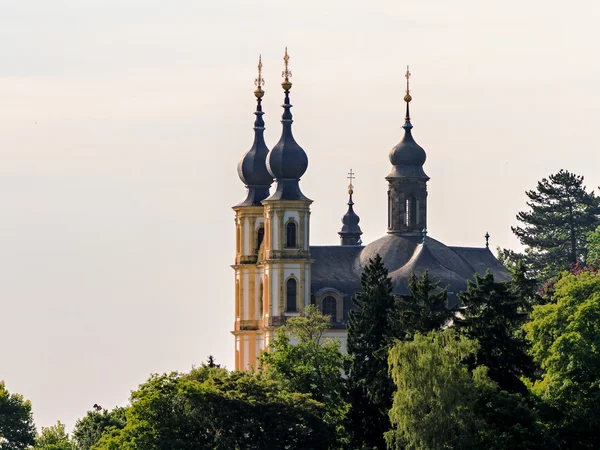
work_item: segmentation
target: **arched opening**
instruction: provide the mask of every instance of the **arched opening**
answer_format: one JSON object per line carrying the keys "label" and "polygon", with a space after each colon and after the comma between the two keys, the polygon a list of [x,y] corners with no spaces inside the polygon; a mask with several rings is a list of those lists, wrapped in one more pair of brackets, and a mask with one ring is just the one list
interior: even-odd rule
{"label": "arched opening", "polygon": [[286,312],[297,312],[297,281],[293,278],[289,278],[286,283]]}
{"label": "arched opening", "polygon": [[410,225],[413,227],[417,225],[418,221],[418,217],[417,202],[416,198],[413,195],[410,200],[410,208],[411,212],[410,221]]}
{"label": "arched opening", "polygon": [[327,315],[331,317],[331,322],[333,323],[337,322],[337,301],[333,296],[328,296],[323,299],[322,304],[322,314]]}
{"label": "arched opening", "polygon": [[264,239],[264,234],[265,234],[264,230],[264,226],[262,226],[257,230],[256,249],[256,253],[258,253]]}
{"label": "arched opening", "polygon": [[295,222],[291,220],[287,222],[286,229],[286,248],[296,248],[297,246],[297,226]]}

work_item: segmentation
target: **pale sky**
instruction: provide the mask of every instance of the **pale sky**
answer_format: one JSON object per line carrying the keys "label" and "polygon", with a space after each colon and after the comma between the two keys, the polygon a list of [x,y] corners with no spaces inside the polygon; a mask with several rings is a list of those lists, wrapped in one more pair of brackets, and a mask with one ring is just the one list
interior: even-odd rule
{"label": "pale sky", "polygon": [[69,428],[96,403],[108,408],[126,404],[130,393],[153,372],[186,371],[212,354],[227,367],[234,367],[233,304],[234,213],[230,208],[244,198],[245,190],[236,173],[236,163],[252,143],[255,100],[252,94],[258,54],[264,55],[266,143],[273,147],[280,135],[282,55],[287,44],[290,55],[295,138],[309,155],[309,168],[301,183],[302,191],[312,199],[312,245],[337,244],[341,217],[346,208],[346,174],[351,167],[356,173],[355,202],[366,244],[385,234],[388,151],[402,138],[404,69],[411,64],[413,134],[428,154],[430,235],[449,245],[483,246],[485,231],[491,233],[491,246],[519,248],[509,229],[525,201],[524,192],[542,178],[563,168],[584,175],[589,189],[600,185],[598,114],[600,106],[600,4],[596,1],[380,1],[324,0],[246,2],[230,0],[0,0],[0,379],[32,401],[37,426],[48,426],[61,419]]}

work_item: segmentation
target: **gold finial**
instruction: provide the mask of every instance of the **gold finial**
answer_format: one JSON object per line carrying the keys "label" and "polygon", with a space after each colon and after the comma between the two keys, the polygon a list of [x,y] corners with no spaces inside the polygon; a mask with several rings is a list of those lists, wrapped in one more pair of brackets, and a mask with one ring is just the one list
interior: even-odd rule
{"label": "gold finial", "polygon": [[264,80],[262,76],[262,62],[261,55],[259,55],[258,70],[258,76],[255,80],[255,84],[258,88],[254,91],[254,95],[259,99],[263,97],[264,96],[264,92],[262,88],[264,84]]}
{"label": "gold finial", "polygon": [[289,79],[292,75],[291,71],[289,69],[289,54],[288,56],[287,45],[285,48],[285,53],[283,58],[285,67],[285,69],[282,73],[282,77],[284,77],[284,81],[282,82],[282,86],[284,90],[289,91],[292,86],[292,84],[289,80]]}
{"label": "gold finial", "polygon": [[405,76],[406,80],[406,94],[404,98],[405,102],[409,103],[412,99],[411,95],[410,94],[410,90],[409,81],[411,74],[409,70],[409,66],[407,64],[407,68]]}
{"label": "gold finial", "polygon": [[351,196],[353,193],[353,179],[355,179],[355,175],[352,169],[350,169],[350,170],[347,177],[350,181],[348,188],[348,192]]}

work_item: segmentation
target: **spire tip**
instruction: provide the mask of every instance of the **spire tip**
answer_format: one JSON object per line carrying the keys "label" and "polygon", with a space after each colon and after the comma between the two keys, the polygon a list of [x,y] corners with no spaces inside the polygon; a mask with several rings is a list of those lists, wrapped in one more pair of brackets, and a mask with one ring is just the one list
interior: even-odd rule
{"label": "spire tip", "polygon": [[282,76],[285,80],[281,83],[284,90],[284,91],[288,91],[292,88],[292,84],[289,80],[290,77],[291,79],[292,74],[290,70],[289,69],[289,57],[287,49],[287,45],[285,48],[285,53],[283,58],[284,62],[284,66],[285,68],[283,72],[282,71]]}

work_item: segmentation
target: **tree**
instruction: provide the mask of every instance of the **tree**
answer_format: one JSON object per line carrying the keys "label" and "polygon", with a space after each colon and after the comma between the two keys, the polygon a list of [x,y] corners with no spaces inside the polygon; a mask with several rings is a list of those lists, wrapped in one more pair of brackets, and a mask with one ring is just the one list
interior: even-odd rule
{"label": "tree", "polygon": [[34,450],[73,450],[74,448],[69,436],[65,430],[65,425],[58,421],[57,424],[50,427],[42,427],[41,433],[36,437],[35,441]]}
{"label": "tree", "polygon": [[[260,358],[261,367],[266,375],[279,381],[287,391],[310,394],[312,398],[325,405],[324,420],[338,430],[338,440],[340,445],[347,443],[347,438],[344,429],[344,420],[349,407],[344,397],[345,383],[342,374],[345,357],[341,352],[339,341],[322,337],[326,330],[330,328],[330,317],[322,315],[312,304],[300,316],[289,318],[285,326],[281,328],[271,344],[269,352],[263,352]],[[297,341],[292,345],[289,338]]]}
{"label": "tree", "polygon": [[390,448],[413,450],[448,449],[540,450],[549,448],[549,442],[537,417],[520,395],[500,391],[495,383],[488,378],[486,366],[471,367],[464,361],[474,358],[478,352],[478,343],[458,334],[452,327],[442,331],[433,331],[426,335],[416,334],[413,341],[398,341],[389,353],[389,366],[397,389],[390,413],[392,429],[385,434]]}
{"label": "tree", "polygon": [[127,411],[127,425],[122,429],[104,433],[94,450],[182,450],[211,449],[218,450],[241,449],[262,449],[327,448],[335,443],[335,431],[322,420],[323,405],[306,394],[287,392],[277,381],[258,374],[246,372],[229,372],[225,369],[213,368],[204,365],[186,374],[173,373],[153,376],[136,391],[132,393],[130,407]]}
{"label": "tree", "polygon": [[527,344],[520,331],[521,327],[527,317],[523,312],[527,306],[511,287],[508,283],[496,282],[489,271],[485,276],[475,275],[474,281],[469,281],[467,290],[459,294],[463,307],[460,314],[455,321],[455,327],[462,335],[479,342],[480,346],[475,359],[470,360],[473,368],[476,363],[488,367],[490,378],[496,382],[502,389],[512,392],[527,393],[527,389],[520,379],[521,375],[532,376],[534,368],[532,359],[527,352]]}
{"label": "tree", "polygon": [[18,394],[10,394],[4,382],[0,380],[0,450],[20,450],[34,444],[35,432],[30,402],[24,399],[22,395]]}
{"label": "tree", "polygon": [[455,330],[450,328],[442,332],[431,332],[427,335],[416,334],[413,341],[398,341],[390,351],[388,360],[391,374],[397,389],[394,395],[393,405],[389,413],[393,429],[385,434],[389,448],[419,450],[456,448],[461,449],[473,448],[474,436],[479,426],[478,419],[473,412],[477,398],[477,387],[481,384],[491,383],[481,367],[472,372],[467,365],[462,363],[467,357],[475,355],[478,347],[477,342],[456,334]]}
{"label": "tree", "polygon": [[597,377],[600,372],[600,272],[582,271],[577,274],[564,274],[557,282],[554,288],[553,302],[543,305],[534,307],[531,321],[525,325],[528,339],[531,343],[532,354],[543,370],[541,378],[534,383],[533,390],[555,410],[550,423],[556,431],[561,448],[578,449],[590,449],[598,447],[600,418],[600,384]]}
{"label": "tree", "polygon": [[386,448],[385,440],[383,436],[390,426],[388,412],[391,406],[394,386],[388,372],[387,353],[395,337],[400,335],[395,298],[392,292],[392,284],[381,258],[379,254],[365,266],[361,277],[362,291],[357,294],[353,300],[358,310],[349,312],[347,349],[350,358],[346,370],[348,378],[351,405],[350,416],[351,427],[354,433],[354,448]]}
{"label": "tree", "polygon": [[590,232],[587,236],[587,243],[588,253],[586,261],[593,264],[600,265],[600,225],[594,231]]}
{"label": "tree", "polygon": [[397,306],[400,324],[401,333],[405,336],[411,336],[415,333],[427,333],[433,330],[438,330],[449,323],[454,316],[456,311],[448,307],[447,289],[439,289],[439,282],[434,281],[429,275],[427,269],[419,279],[413,272],[409,282],[409,295],[399,295],[397,298]]}
{"label": "tree", "polygon": [[77,450],[90,450],[100,439],[105,431],[115,429],[122,429],[126,423],[126,408],[118,407],[110,411],[106,410],[98,411],[88,411],[85,417],[77,420],[73,432],[73,439]]}
{"label": "tree", "polygon": [[593,191],[588,193],[583,183],[584,178],[564,170],[541,180],[538,184],[536,190],[526,191],[529,200],[527,204],[532,210],[517,213],[517,219],[523,226],[512,227],[512,231],[526,247],[526,262],[544,275],[554,275],[567,268],[572,263],[586,259],[587,253],[586,235],[600,224],[600,198],[595,196]]}

